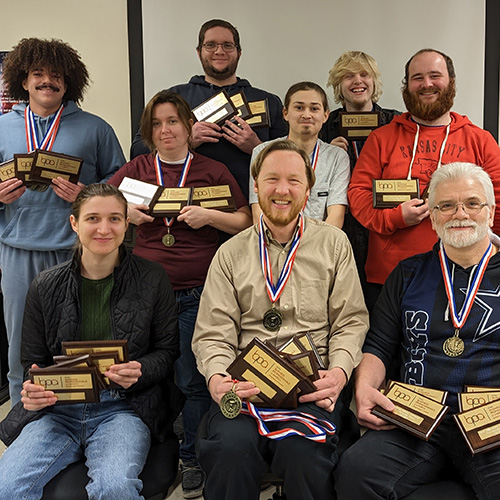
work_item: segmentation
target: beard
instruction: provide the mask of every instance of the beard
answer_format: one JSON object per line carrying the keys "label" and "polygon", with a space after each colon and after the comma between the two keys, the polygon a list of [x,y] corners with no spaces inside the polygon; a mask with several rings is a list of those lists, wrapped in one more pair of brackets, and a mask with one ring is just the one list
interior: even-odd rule
{"label": "beard", "polygon": [[[451,220],[443,224],[435,224],[436,228],[436,232],[443,243],[455,248],[467,248],[477,243],[486,237],[489,231],[489,225],[488,220],[478,223],[472,220]],[[448,229],[453,227],[468,227],[474,229],[457,233],[448,231]]]}
{"label": "beard", "polygon": [[200,58],[203,69],[206,75],[216,80],[225,80],[230,77],[234,75],[236,72],[240,56],[239,56],[233,61],[229,61],[226,67],[220,70],[216,68],[209,62],[207,58],[203,57]]}
{"label": "beard", "polygon": [[[434,121],[452,109],[456,93],[455,82],[452,78],[447,87],[443,90],[439,89],[439,95],[435,102],[431,103],[422,103],[419,98],[417,93],[411,93],[408,88],[407,84],[404,86],[402,94],[406,107],[410,114],[424,121]],[[424,90],[429,90],[429,88],[425,88]]]}
{"label": "beard", "polygon": [[295,220],[296,220],[305,202],[305,198],[301,200],[296,200],[288,198],[283,198],[282,200],[290,201],[290,210],[286,213],[281,213],[281,211],[274,209],[272,200],[268,198],[265,201],[258,193],[258,201],[264,215],[269,221],[277,226],[286,226]]}

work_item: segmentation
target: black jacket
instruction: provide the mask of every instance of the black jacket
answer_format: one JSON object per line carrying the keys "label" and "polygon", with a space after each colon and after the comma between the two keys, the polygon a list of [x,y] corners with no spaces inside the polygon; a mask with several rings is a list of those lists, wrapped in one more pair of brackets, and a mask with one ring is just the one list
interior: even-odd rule
{"label": "black jacket", "polygon": [[[168,277],[160,265],[130,254],[121,248],[121,264],[114,271],[114,283],[110,300],[112,333],[114,339],[128,339],[129,359],[140,361],[142,374],[138,382],[123,392],[131,406],[148,426],[155,438],[162,441],[182,407],[183,396],[173,382],[174,361],[179,355],[179,339],[175,299]],[[81,317],[80,300],[80,271],[78,258],[74,259],[44,271],[33,281],[28,292],[23,323],[21,358],[27,379],[30,366],[34,363],[41,367],[53,365],[52,357],[61,353],[61,342],[66,341],[80,340]],[[0,439],[11,442],[21,430],[23,425],[44,412],[27,412],[19,403],[10,413],[0,429]]]}

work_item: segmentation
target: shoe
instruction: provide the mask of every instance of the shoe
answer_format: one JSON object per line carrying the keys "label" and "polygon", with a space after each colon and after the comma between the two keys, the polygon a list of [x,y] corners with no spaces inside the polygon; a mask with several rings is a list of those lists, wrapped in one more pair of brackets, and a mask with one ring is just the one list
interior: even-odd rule
{"label": "shoe", "polygon": [[205,474],[198,463],[187,462],[189,463],[181,463],[182,483],[182,489],[183,497],[187,499],[197,498],[202,496],[205,480]]}

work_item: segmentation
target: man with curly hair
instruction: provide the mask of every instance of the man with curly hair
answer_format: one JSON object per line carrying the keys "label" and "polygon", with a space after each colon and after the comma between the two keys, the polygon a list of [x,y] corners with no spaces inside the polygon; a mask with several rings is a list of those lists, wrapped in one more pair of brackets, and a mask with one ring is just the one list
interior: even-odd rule
{"label": "man with curly hair", "polygon": [[15,178],[0,182],[0,250],[1,286],[3,294],[5,320],[9,347],[9,388],[12,405],[19,401],[23,378],[23,372],[20,360],[21,329],[26,295],[29,285],[39,272],[68,259],[75,236],[69,223],[70,205],[84,185],[106,180],[126,162],[119,142],[111,126],[100,118],[84,111],[77,106],[89,84],[89,74],[77,51],[62,41],[31,38],[20,41],[4,60],[3,77],[9,97],[23,102],[14,106],[11,112],[0,116],[0,162],[11,160],[15,154],[26,154],[37,148],[84,158],[78,185],[59,177],[53,179],[50,185],[42,184],[26,187],[21,180]]}

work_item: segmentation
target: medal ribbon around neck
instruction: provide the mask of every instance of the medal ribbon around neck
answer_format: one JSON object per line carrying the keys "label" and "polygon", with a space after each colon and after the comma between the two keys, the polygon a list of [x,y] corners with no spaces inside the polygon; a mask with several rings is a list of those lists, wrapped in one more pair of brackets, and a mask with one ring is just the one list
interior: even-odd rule
{"label": "medal ribbon around neck", "polygon": [[[183,187],[185,185],[193,157],[191,155],[189,150],[183,165],[180,178],[178,182],[177,187]],[[163,175],[161,168],[161,162],[158,152],[155,158],[155,169],[157,181],[158,185],[164,186],[164,182]],[[164,222],[168,229],[173,223],[174,217],[164,217]]]}
{"label": "medal ribbon around neck", "polygon": [[[336,426],[327,420],[320,419],[308,413],[290,410],[276,409],[259,409],[250,402],[244,402],[241,412],[254,418],[257,424],[259,434],[273,440],[280,440],[292,436],[300,436],[318,442],[326,442],[326,435],[334,435],[336,432]],[[291,428],[286,428],[274,431],[270,431],[265,422],[272,422],[293,421],[302,423],[310,431],[310,435],[298,430]]]}
{"label": "medal ribbon around neck", "polygon": [[[311,164],[313,171],[317,170],[316,169],[317,164],[319,155],[319,148],[320,144],[318,139],[312,153]],[[303,211],[307,203],[309,196],[310,195],[307,195],[302,209]]]}
{"label": "medal ribbon around neck", "polygon": [[28,154],[37,149],[42,149],[50,152],[56,137],[59,126],[64,105],[62,103],[58,110],[55,114],[51,122],[47,131],[40,144],[38,141],[38,128],[34,118],[34,114],[28,105],[25,109],[25,124],[27,147]]}
{"label": "medal ribbon around neck", "polygon": [[472,280],[467,289],[465,299],[461,310],[457,312],[453,286],[453,281],[451,277],[451,273],[447,256],[442,242],[440,242],[439,256],[446,292],[448,298],[452,321],[455,329],[460,330],[465,323],[470,312],[485,271],[493,252],[493,246],[491,242],[483,255]]}
{"label": "medal ribbon around neck", "polygon": [[289,251],[278,279],[276,286],[274,286],[273,281],[272,270],[266,243],[265,240],[265,230],[263,220],[263,214],[260,215],[259,224],[259,246],[261,266],[266,282],[267,293],[273,305],[278,300],[289,278],[295,259],[296,255],[303,233],[304,221],[302,211],[299,214],[299,227],[295,234]]}

